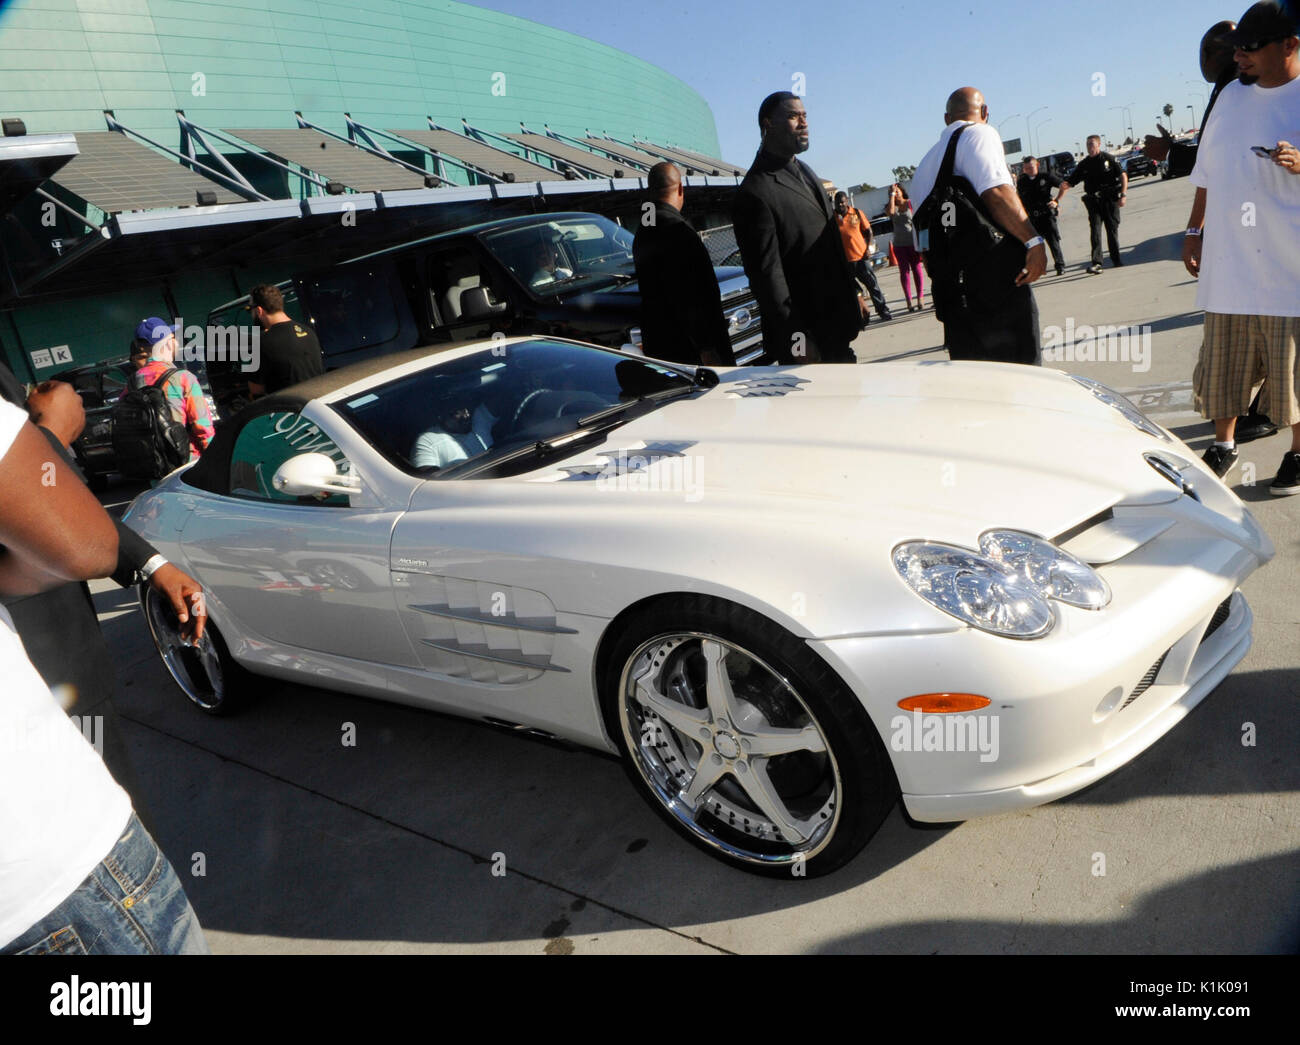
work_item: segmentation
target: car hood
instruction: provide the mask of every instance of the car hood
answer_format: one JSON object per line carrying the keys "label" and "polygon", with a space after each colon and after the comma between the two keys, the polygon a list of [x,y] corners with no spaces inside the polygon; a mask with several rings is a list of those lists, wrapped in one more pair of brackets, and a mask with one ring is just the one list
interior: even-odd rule
{"label": "car hood", "polygon": [[604,444],[551,467],[516,477],[526,483],[586,483],[601,490],[605,502],[644,501],[645,492],[672,493],[675,483],[685,498],[742,512],[784,510],[826,526],[837,517],[856,529],[883,528],[890,536],[969,540],[990,525],[1014,526],[1052,538],[1118,503],[1151,504],[1175,500],[1180,492],[1143,460],[1143,451],[1154,450],[1192,463],[1187,447],[1143,433],[1062,372],[998,364],[944,362],[723,370],[720,384],[693,399],[676,401],[611,432]]}

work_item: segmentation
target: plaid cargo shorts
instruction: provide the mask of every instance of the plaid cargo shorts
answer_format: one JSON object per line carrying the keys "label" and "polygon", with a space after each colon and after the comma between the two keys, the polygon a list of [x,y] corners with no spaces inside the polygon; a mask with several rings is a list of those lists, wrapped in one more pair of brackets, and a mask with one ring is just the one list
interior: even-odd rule
{"label": "plaid cargo shorts", "polygon": [[1300,423],[1300,403],[1297,399],[1297,340],[1300,335],[1300,317],[1241,315],[1205,312],[1202,348],[1193,375],[1193,383],[1196,405],[1202,416],[1212,419],[1224,419],[1246,414],[1256,387],[1263,381],[1260,410],[1280,427]]}

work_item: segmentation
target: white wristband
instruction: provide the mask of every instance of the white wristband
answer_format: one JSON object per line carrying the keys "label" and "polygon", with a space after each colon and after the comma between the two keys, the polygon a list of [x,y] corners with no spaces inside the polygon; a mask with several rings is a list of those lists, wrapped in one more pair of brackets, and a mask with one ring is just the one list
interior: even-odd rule
{"label": "white wristband", "polygon": [[1024,247],[1028,250],[1045,243],[1044,238],[1040,235],[1033,237],[1024,243]]}
{"label": "white wristband", "polygon": [[142,581],[146,581],[161,567],[170,563],[160,554],[153,554],[139,569],[139,574]]}
{"label": "white wristband", "polygon": [[1193,227],[1188,227],[1185,233],[1185,236],[1189,236],[1200,237],[1202,234],[1202,229]]}

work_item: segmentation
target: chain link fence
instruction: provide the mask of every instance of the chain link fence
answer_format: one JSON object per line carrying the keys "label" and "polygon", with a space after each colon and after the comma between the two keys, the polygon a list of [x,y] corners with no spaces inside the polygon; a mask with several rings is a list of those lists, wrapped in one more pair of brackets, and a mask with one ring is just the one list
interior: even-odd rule
{"label": "chain link fence", "polygon": [[712,263],[716,266],[725,264],[730,265],[740,265],[741,263],[733,225],[726,225],[700,231],[700,237],[709,253]]}

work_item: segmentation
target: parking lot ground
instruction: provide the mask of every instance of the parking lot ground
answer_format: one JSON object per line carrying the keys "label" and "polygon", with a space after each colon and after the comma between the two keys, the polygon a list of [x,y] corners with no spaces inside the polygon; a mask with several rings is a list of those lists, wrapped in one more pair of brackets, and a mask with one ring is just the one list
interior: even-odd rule
{"label": "parking lot ground", "polygon": [[[131,594],[99,582],[94,595],[118,671],[118,702],[141,782],[143,813],[179,871],[216,953],[994,953],[1250,953],[1300,950],[1300,604],[1300,498],[1271,498],[1265,489],[1286,445],[1283,435],[1245,445],[1233,483],[1277,544],[1278,557],[1244,586],[1255,615],[1255,645],[1243,663],[1180,725],[1140,757],[1085,791],[1044,807],[955,825],[916,826],[896,809],[864,852],[840,872],[819,880],[769,881],[730,870],[677,839],[637,797],[614,759],[498,733],[488,727],[411,709],[278,682],[242,715],[217,720],[190,707],[165,674]],[[1149,367],[1120,361],[1054,363],[1124,389],[1199,451],[1209,426],[1191,411],[1189,381],[1201,337],[1193,285],[1176,258],[1192,190],[1186,181],[1133,183],[1120,231],[1127,267],[1087,277],[1087,231],[1078,197],[1068,198],[1062,233],[1071,271],[1037,285],[1042,325],[1131,324],[1151,327]],[[907,316],[892,269],[880,276],[900,318],[871,325],[856,344],[863,361],[908,353],[930,359],[942,336],[931,311]],[[103,497],[119,509],[131,488],[115,487]],[[1088,447],[1061,447],[1061,468]]]}

